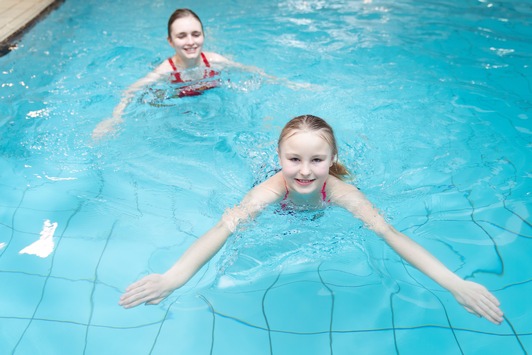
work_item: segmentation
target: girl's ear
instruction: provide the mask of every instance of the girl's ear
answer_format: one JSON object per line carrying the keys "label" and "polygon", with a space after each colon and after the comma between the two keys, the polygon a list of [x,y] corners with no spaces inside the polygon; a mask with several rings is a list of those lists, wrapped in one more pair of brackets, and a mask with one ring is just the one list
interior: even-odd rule
{"label": "girl's ear", "polygon": [[282,160],[280,154],[279,148],[277,146],[276,150],[277,154],[277,160],[279,164],[279,166],[280,164],[282,169]]}
{"label": "girl's ear", "polygon": [[331,160],[329,168],[330,167],[332,167],[332,166],[336,161],[337,163],[337,156],[335,155],[334,154]]}

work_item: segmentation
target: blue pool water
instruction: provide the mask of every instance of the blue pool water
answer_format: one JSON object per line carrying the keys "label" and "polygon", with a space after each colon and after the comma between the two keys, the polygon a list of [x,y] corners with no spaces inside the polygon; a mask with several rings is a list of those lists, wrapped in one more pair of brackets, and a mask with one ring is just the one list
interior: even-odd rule
{"label": "blue pool water", "polygon": [[[33,354],[523,354],[532,350],[531,256],[532,126],[531,121],[532,5],[527,1],[396,1],[300,0],[282,1],[180,1],[178,6],[193,8],[203,20],[207,33],[206,48],[295,83],[313,84],[300,90],[236,70],[223,72],[224,85],[199,97],[166,100],[162,106],[149,105],[149,95],[141,95],[126,109],[125,122],[114,136],[95,144],[89,136],[97,123],[110,116],[124,89],[172,53],[165,40],[166,22],[177,3],[163,0],[107,2],[68,0],[22,38],[16,50],[0,59],[0,353]],[[397,227],[423,245],[460,276],[482,283],[501,300],[506,319],[499,327],[468,314],[440,287],[397,257],[387,246],[344,211],[331,207],[322,214],[280,215],[271,209],[231,237],[226,246],[191,282],[158,305],[124,310],[116,304],[126,286],[146,273],[164,271],[200,235],[216,222],[226,207],[236,204],[248,189],[276,169],[275,144],[280,128],[293,116],[307,113],[323,116],[337,131],[341,159],[355,174],[355,182]]]}

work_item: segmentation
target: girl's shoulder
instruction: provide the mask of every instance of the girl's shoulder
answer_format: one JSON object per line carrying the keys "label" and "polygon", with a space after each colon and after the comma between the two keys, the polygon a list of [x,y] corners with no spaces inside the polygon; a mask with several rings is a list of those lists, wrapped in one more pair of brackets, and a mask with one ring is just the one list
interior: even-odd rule
{"label": "girl's shoulder", "polygon": [[213,52],[203,52],[207,59],[210,63],[228,63],[231,61],[230,60],[223,56],[217,53]]}
{"label": "girl's shoulder", "polygon": [[170,58],[167,58],[161,63],[153,70],[153,73],[160,74],[166,74],[174,71],[169,61]]}
{"label": "girl's shoulder", "polygon": [[274,175],[258,185],[253,188],[250,192],[254,199],[260,200],[266,203],[271,203],[275,202],[279,200],[284,196],[286,188],[282,174],[279,172]]}
{"label": "girl's shoulder", "polygon": [[342,201],[347,198],[359,197],[362,193],[360,191],[357,187],[338,178],[329,174],[326,185],[326,192],[331,202],[336,203],[342,204]]}
{"label": "girl's shoulder", "polygon": [[262,189],[266,189],[277,194],[284,195],[286,188],[286,184],[281,172],[278,172],[257,186],[258,187],[262,187]]}
{"label": "girl's shoulder", "polygon": [[326,189],[329,191],[333,191],[333,190],[346,188],[353,185],[348,184],[342,180],[332,175],[329,175],[326,182]]}

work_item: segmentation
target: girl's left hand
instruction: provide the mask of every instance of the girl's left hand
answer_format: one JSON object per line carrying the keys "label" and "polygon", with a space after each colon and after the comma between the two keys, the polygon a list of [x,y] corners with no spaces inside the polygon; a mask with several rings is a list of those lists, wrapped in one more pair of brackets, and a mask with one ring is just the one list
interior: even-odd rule
{"label": "girl's left hand", "polygon": [[455,298],[467,311],[480,317],[484,318],[493,323],[499,325],[503,320],[503,312],[499,309],[500,303],[496,297],[492,294],[483,286],[477,283],[465,280],[462,280],[451,292]]}

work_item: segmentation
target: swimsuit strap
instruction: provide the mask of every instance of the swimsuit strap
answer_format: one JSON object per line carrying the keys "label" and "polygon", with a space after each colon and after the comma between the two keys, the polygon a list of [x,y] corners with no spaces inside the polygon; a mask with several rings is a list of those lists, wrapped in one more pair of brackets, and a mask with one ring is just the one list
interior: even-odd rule
{"label": "swimsuit strap", "polygon": [[169,56],[168,61],[170,65],[174,71],[177,71],[177,68],[174,63],[171,57],[170,58]]}
{"label": "swimsuit strap", "polygon": [[321,190],[322,200],[322,201],[326,201],[327,197],[326,190],[326,181],[325,181],[323,186]]}
{"label": "swimsuit strap", "polygon": [[201,56],[204,63],[206,67],[210,67],[210,64],[207,59],[203,52],[201,52]]}
{"label": "swimsuit strap", "polygon": [[[211,70],[204,69],[204,79],[214,77],[219,74],[219,73],[211,69]],[[211,68],[210,64],[203,52],[202,51],[201,56],[206,67],[207,68]]]}
{"label": "swimsuit strap", "polygon": [[283,176],[283,179],[285,187],[286,192],[285,193],[283,200],[284,201],[288,198],[289,192],[286,182],[286,181]]}
{"label": "swimsuit strap", "polygon": [[174,72],[170,75],[174,76],[174,80],[173,81],[174,83],[178,83],[183,82],[183,81],[177,68],[171,57],[167,59]]}

